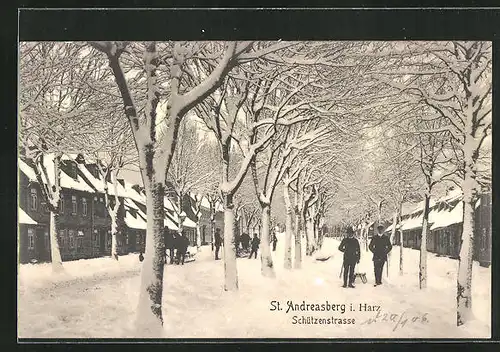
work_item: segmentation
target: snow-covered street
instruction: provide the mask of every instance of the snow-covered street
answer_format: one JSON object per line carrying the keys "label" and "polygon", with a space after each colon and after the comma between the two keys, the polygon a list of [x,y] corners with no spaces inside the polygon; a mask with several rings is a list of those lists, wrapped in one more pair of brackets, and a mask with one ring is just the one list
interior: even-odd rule
{"label": "snow-covered street", "polygon": [[[404,256],[405,273],[401,277],[398,272],[399,247],[394,247],[388,278],[384,267],[384,285],[374,288],[370,254],[364,252],[357,272],[367,272],[368,283],[364,284],[357,280],[355,289],[344,289],[339,275],[342,257],[337,250],[338,241],[326,238],[321,252],[312,257],[304,257],[302,270],[286,271],[283,267],[283,234],[279,234],[278,250],[273,255],[277,279],[264,278],[260,272],[260,260],[242,258],[238,259],[239,292],[223,292],[223,261],[214,261],[209,246],[203,247],[196,260],[183,266],[166,265],[163,295],[165,337],[174,338],[434,338],[490,337],[490,284],[491,280],[490,269],[480,267],[474,262],[473,308],[476,319],[459,328],[455,327],[456,291],[456,268],[458,261],[429,254],[429,287],[424,292],[418,289],[418,251],[405,249]],[[132,328],[139,288],[140,263],[137,255],[122,256],[117,264],[108,258],[91,259],[64,263],[66,275],[52,278],[50,264],[21,265],[19,271],[18,334],[19,338],[63,338],[90,337],[99,338],[136,337]],[[287,300],[295,303],[339,305],[336,311],[288,311]],[[320,324],[319,318],[354,319],[354,324],[340,324],[346,320],[331,324]],[[380,306],[380,312],[358,310],[366,304],[367,308]],[[272,310],[272,301],[280,302],[281,310]],[[332,255],[328,261],[316,261],[315,257]],[[313,324],[298,324],[302,320]]]}

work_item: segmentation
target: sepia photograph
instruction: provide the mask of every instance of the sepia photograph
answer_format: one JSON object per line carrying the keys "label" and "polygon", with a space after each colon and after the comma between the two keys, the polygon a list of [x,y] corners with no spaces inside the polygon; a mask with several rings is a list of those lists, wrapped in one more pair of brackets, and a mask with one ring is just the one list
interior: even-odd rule
{"label": "sepia photograph", "polygon": [[20,41],[18,49],[18,205],[17,330],[19,339],[122,338],[203,339],[312,339],[466,339],[491,338],[492,182],[492,41],[259,40],[139,41]]}

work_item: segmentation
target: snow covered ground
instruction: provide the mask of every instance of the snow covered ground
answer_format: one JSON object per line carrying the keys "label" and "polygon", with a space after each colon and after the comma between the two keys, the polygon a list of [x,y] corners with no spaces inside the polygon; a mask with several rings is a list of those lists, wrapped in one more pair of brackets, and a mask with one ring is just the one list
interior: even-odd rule
{"label": "snow covered ground", "polygon": [[[474,263],[473,296],[474,320],[459,328],[455,327],[455,308],[456,274],[458,261],[429,254],[429,287],[424,291],[418,290],[418,251],[404,249],[404,276],[398,274],[399,247],[395,247],[388,278],[384,267],[384,285],[373,288],[373,272],[370,255],[364,252],[358,270],[367,274],[368,284],[357,282],[356,289],[343,289],[339,277],[342,255],[337,249],[339,242],[333,239],[325,239],[323,250],[312,257],[304,257],[302,270],[283,270],[283,234],[278,234],[278,249],[273,254],[276,279],[264,278],[260,272],[260,259],[238,258],[239,292],[223,292],[223,261],[215,261],[209,246],[202,248],[195,261],[182,266],[170,265],[165,267],[164,301],[165,337],[170,338],[458,338],[473,338],[490,337],[491,297],[491,271]],[[98,338],[137,337],[132,327],[138,296],[140,264],[137,254],[120,257],[118,264],[107,258],[65,262],[66,274],[53,278],[48,264],[34,265],[28,264],[19,266],[18,337],[57,338],[93,337]],[[287,311],[287,300],[296,304],[307,303],[336,305],[337,311]],[[335,324],[320,324],[320,318],[331,319],[354,319],[354,324],[342,324],[337,320]],[[380,311],[360,311],[366,304],[366,308],[380,306]],[[272,310],[272,301],[280,302],[280,310]],[[318,261],[314,258],[330,256],[328,261]],[[298,324],[307,320],[314,324]]]}

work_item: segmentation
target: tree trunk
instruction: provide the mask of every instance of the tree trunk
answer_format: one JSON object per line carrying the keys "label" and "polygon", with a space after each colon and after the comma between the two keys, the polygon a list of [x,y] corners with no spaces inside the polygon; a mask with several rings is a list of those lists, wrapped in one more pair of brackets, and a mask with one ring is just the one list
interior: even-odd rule
{"label": "tree trunk", "polygon": [[[390,240],[391,244],[394,244],[397,225],[398,225],[398,213],[399,212],[395,211],[393,216],[393,220],[391,233]],[[392,251],[391,252],[392,254]]]}
{"label": "tree trunk", "polygon": [[147,228],[144,258],[142,265],[141,276],[141,283],[136,325],[139,336],[156,337],[161,336],[163,331],[162,327],[163,323],[162,306],[163,281],[164,265],[164,253],[165,251],[163,238],[164,224],[164,187],[163,182],[157,182],[153,179],[145,183],[146,196],[147,200]]}
{"label": "tree trunk", "polygon": [[273,264],[270,247],[270,204],[261,204],[262,210],[262,232],[260,245],[261,257],[261,272],[263,276],[272,278],[276,277],[273,267]]}
{"label": "tree trunk", "polygon": [[211,249],[213,252],[214,248],[215,230],[216,229],[215,224],[215,207],[210,206],[210,223],[211,241]]}
{"label": "tree trunk", "polygon": [[[109,214],[110,212],[111,222],[111,231],[112,239],[111,254],[111,258],[118,261],[117,239],[117,215],[115,211],[111,209],[110,208]],[[115,201],[118,201],[118,197],[115,196]]]}
{"label": "tree trunk", "polygon": [[303,210],[301,213],[301,223],[304,235],[305,235],[306,245],[305,247],[306,251],[305,255],[308,256],[310,255],[310,251],[309,253],[310,247],[310,241],[308,227],[308,220],[306,214],[306,210],[305,206]]}
{"label": "tree trunk", "polygon": [[[398,207],[398,208],[395,212],[393,218],[392,228],[390,241],[393,246],[394,244],[397,231],[397,227],[399,223],[400,215],[400,207]],[[393,252],[391,249],[391,252],[389,254],[389,262],[392,261],[393,257]]]}
{"label": "tree trunk", "polygon": [[361,235],[365,251],[368,252],[368,239],[369,227],[363,226],[361,229]]}
{"label": "tree trunk", "polygon": [[400,230],[400,243],[399,262],[399,275],[403,275],[403,256],[404,240],[403,242],[404,235],[404,231],[402,230]]}
{"label": "tree trunk", "polygon": [[62,264],[62,260],[57,236],[59,224],[59,214],[55,211],[50,211],[50,248],[51,252],[50,253],[51,257],[52,271],[55,273],[59,273],[64,271],[64,268]]}
{"label": "tree trunk", "polygon": [[286,209],[285,232],[285,246],[284,269],[292,269],[292,250],[291,246],[293,230],[292,225],[293,220],[292,219],[292,208],[287,184],[283,185],[284,193],[284,198]]}
{"label": "tree trunk", "polygon": [[307,216],[305,225],[306,237],[306,245],[307,243],[306,251],[306,255],[310,256],[314,253],[315,249],[314,230],[314,226],[313,221],[311,216]]}
{"label": "tree trunk", "polygon": [[420,247],[420,252],[419,275],[419,288],[422,289],[427,288],[427,239],[429,228],[428,220],[429,216],[429,211],[430,195],[427,194],[425,195],[423,216],[422,231]]}
{"label": "tree trunk", "polygon": [[196,245],[198,249],[201,247],[201,232],[200,215],[197,219],[196,230]]}
{"label": "tree trunk", "polygon": [[301,217],[299,212],[296,212],[295,215],[295,253],[294,268],[297,269],[301,269],[302,255],[301,234]]}
{"label": "tree trunk", "polygon": [[473,252],[474,226],[474,198],[472,195],[472,191],[468,189],[464,189],[464,198],[463,205],[464,209],[463,218],[462,239],[459,262],[457,285],[457,326],[460,326],[467,322],[471,317],[472,313],[472,295],[471,286],[472,282]]}
{"label": "tree trunk", "polygon": [[225,278],[224,287],[224,291],[234,291],[238,290],[238,278],[236,260],[235,238],[233,228],[234,230],[234,218],[232,194],[225,194],[224,197],[224,269]]}

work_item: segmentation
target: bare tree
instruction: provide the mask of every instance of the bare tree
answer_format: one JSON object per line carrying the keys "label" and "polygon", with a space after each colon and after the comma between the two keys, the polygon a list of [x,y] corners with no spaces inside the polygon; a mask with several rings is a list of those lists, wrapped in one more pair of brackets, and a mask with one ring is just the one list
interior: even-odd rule
{"label": "bare tree", "polygon": [[[291,127],[285,127],[275,135],[267,149],[261,153],[252,160],[251,165],[253,180],[256,192],[261,208],[262,219],[261,220],[262,227],[261,250],[262,272],[263,276],[275,277],[269,243],[270,239],[270,217],[272,200],[278,183],[282,178],[285,170],[290,163],[296,160],[299,151],[303,150],[312,144],[318,142],[327,134],[328,130],[324,125],[319,125],[319,121],[308,120],[310,121]],[[259,178],[264,180],[259,183]],[[257,172],[259,167],[260,175]]]}
{"label": "bare tree", "polygon": [[[457,286],[457,326],[463,325],[470,318],[472,303],[471,287],[472,281],[472,251],[474,232],[474,208],[480,189],[480,178],[478,174],[478,161],[483,143],[491,133],[491,70],[492,64],[491,42],[462,42],[456,41],[439,43],[409,43],[397,51],[399,69],[393,69],[388,72],[377,71],[377,77],[389,86],[407,94],[407,96],[432,108],[439,116],[447,121],[447,125],[425,132],[434,133],[446,131],[453,136],[459,151],[458,155],[462,168],[459,184],[464,194],[464,214],[462,238]],[[387,73],[394,77],[388,80]]]}
{"label": "bare tree", "polygon": [[[243,60],[247,61],[281,48],[286,45],[280,44],[254,51],[251,42],[216,43],[212,42],[164,43],[149,42],[144,44],[121,42],[90,42],[91,46],[105,54],[115,79],[138,152],[140,169],[146,194],[148,226],[146,238],[146,253],[141,272],[141,289],[136,323],[141,334],[157,336],[161,331],[163,320],[162,305],[164,254],[163,232],[164,220],[164,191],[165,178],[170,166],[179,132],[180,123],[186,114],[217,89],[223,82],[228,73]],[[192,75],[192,68],[201,63],[207,68],[204,75]],[[158,111],[163,108],[162,116],[158,116]],[[123,68],[133,67],[125,72]]]}
{"label": "bare tree", "polygon": [[105,81],[108,74],[102,70],[102,66],[93,53],[89,53],[83,46],[69,43],[58,43],[44,42],[42,43],[21,43],[19,72],[20,82],[19,107],[19,139],[28,157],[34,160],[34,170],[50,215],[50,243],[52,267],[55,273],[63,270],[62,261],[57,237],[61,194],[61,160],[65,153],[81,152],[85,150],[91,152],[94,146],[84,142],[96,132],[95,123],[99,115],[99,102],[107,94],[100,94],[98,87],[101,80]]}

